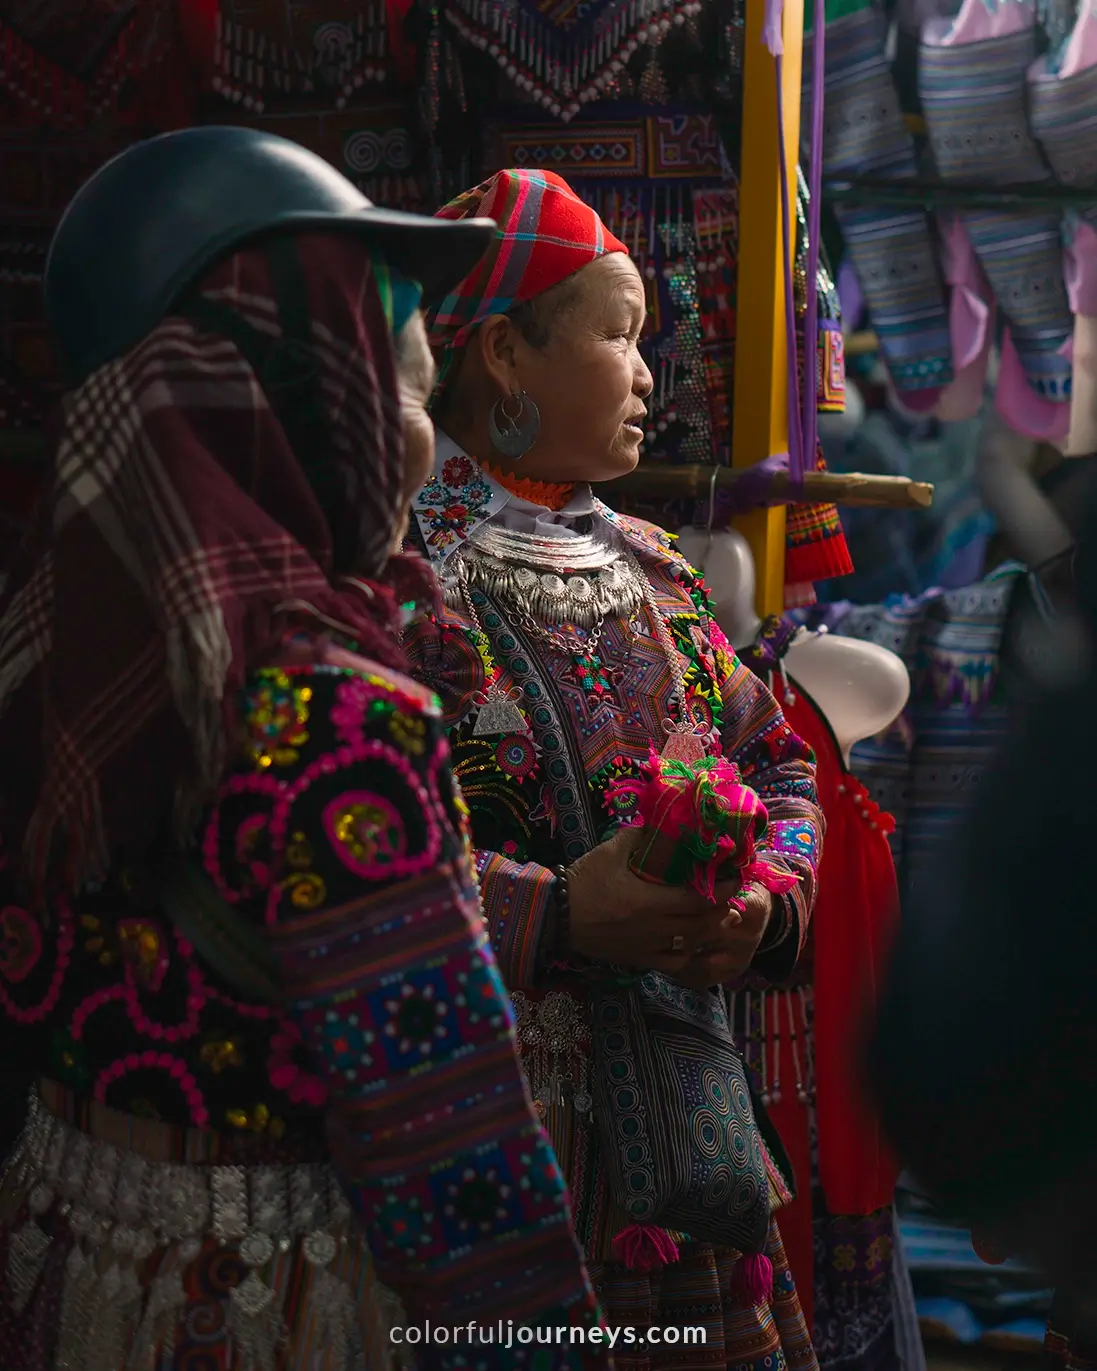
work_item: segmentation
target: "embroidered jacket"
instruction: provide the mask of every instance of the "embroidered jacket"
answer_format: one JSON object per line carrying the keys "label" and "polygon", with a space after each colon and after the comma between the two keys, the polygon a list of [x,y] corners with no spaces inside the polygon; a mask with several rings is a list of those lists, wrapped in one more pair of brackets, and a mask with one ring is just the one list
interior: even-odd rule
{"label": "embroidered jacket", "polygon": [[[565,972],[542,975],[539,954],[552,898],[552,866],[573,861],[608,836],[628,814],[606,796],[610,782],[634,772],[665,736],[662,721],[670,715],[674,678],[661,645],[642,615],[634,636],[624,621],[607,620],[600,641],[596,673],[547,647],[520,626],[505,604],[472,591],[484,634],[478,634],[467,615],[450,610],[409,630],[407,644],[418,673],[441,697],[459,781],[469,807],[485,916],[499,965],[516,1002],[524,1057],[534,1092],[567,1175],[581,1238],[592,1261],[604,1255],[614,1229],[586,1110],[561,1103],[562,1093],[587,1104],[589,1030],[580,1009],[583,986]],[[784,919],[754,968],[768,979],[781,981],[791,972],[804,944],[813,903],[823,824],[816,801],[811,750],[791,731],[771,693],[740,663],[715,623],[701,578],[674,549],[668,536],[647,522],[618,516],[582,490],[570,507],[614,526],[646,574],[680,656],[690,710],[763,798],[771,817],[763,855],[801,878],[784,901]],[[445,578],[447,559],[474,530],[506,506],[509,494],[443,438],[435,474],[415,502],[413,540]],[[476,737],[475,704],[490,678],[513,693],[528,727],[508,737]]]}
{"label": "embroidered jacket", "polygon": [[[189,944],[172,931],[149,889],[125,870],[102,891],[56,911],[56,935],[47,945],[32,917],[12,902],[3,910],[9,955],[0,958],[0,1016],[19,1028],[21,1049],[41,1072],[122,1112],[220,1132],[223,1155],[242,1162],[332,1158],[373,1253],[379,1277],[397,1291],[413,1321],[440,1315],[489,1320],[530,1316],[589,1322],[597,1316],[569,1223],[563,1179],[546,1137],[533,1115],[516,1058],[513,1017],[484,933],[469,848],[465,806],[455,785],[437,700],[412,681],[342,653],[353,665],[281,666],[255,672],[242,699],[244,760],[227,775],[204,829],[202,864],[223,899],[264,931],[281,967],[286,1010],[241,1002]],[[430,1354],[430,1365],[462,1364],[458,1348]]]}

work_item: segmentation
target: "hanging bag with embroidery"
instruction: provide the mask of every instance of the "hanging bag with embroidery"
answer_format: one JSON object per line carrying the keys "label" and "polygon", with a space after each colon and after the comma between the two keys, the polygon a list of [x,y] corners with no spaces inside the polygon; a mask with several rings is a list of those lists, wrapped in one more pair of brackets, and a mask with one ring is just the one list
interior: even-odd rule
{"label": "hanging bag with embroidery", "polygon": [[[734,1043],[724,991],[688,989],[655,972],[598,977],[593,986],[595,1108],[614,1197],[632,1222],[615,1240],[615,1253],[631,1267],[657,1266],[677,1255],[671,1232],[740,1251],[747,1260],[738,1263],[742,1293],[755,1303],[768,1298],[773,1273],[763,1253],[773,1209],[793,1198],[791,1174],[780,1145],[754,1103],[741,1054]],[[688,764],[653,755],[645,778],[619,781],[615,789],[635,795],[637,820],[644,830],[630,865],[639,878],[667,885],[690,885],[713,899],[716,883],[733,875],[777,891],[790,889],[796,878],[756,858],[756,848],[769,820],[764,806],[731,763],[712,757]]]}

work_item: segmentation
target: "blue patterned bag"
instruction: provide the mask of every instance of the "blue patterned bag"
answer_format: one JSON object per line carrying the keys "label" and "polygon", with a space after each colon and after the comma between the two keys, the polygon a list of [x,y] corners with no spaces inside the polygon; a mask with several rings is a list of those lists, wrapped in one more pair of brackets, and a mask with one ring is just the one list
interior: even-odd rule
{"label": "blue patterned bag", "polygon": [[749,1254],[761,1252],[766,1243],[772,1209],[794,1196],[789,1166],[771,1129],[764,1138],[742,1057],[734,1044],[726,1000],[719,990],[696,991],[674,983],[659,973],[649,972],[626,983],[605,981],[592,986],[594,1056],[593,1087],[595,1106],[613,1198],[635,1225],[664,1229]]}

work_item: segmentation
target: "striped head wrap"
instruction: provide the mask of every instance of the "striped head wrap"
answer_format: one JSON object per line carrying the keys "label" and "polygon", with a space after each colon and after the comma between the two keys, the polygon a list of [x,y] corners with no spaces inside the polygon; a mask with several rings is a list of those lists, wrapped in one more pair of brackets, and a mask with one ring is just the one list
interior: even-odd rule
{"label": "striped head wrap", "polygon": [[431,345],[440,355],[442,379],[459,350],[464,347],[475,328],[490,315],[504,314],[557,285],[605,254],[628,251],[606,228],[596,213],[555,173],[542,170],[503,170],[439,210],[437,217],[454,220],[477,216],[493,219],[498,226],[494,243],[473,271],[437,306],[428,319]]}
{"label": "striped head wrap", "polygon": [[418,305],[420,291],[343,233],[311,233],[249,246],[216,263],[195,293],[279,345],[284,335],[270,253],[289,244],[300,263],[309,337],[328,437],[323,449],[296,451],[270,399],[306,368],[272,354],[262,376],[230,337],[207,332],[183,313],[166,318],[130,353],[103,366],[64,401],[51,479],[39,526],[13,557],[0,605],[0,756],[8,858],[25,834],[28,871],[38,885],[55,873],[71,888],[104,875],[114,854],[149,842],[177,791],[202,798],[214,787],[235,734],[235,702],[248,670],[266,659],[286,626],[340,627],[365,655],[396,670],[405,664],[398,640],[405,583],[422,580],[418,564],[389,557],[404,511],[404,444],[392,338]]}

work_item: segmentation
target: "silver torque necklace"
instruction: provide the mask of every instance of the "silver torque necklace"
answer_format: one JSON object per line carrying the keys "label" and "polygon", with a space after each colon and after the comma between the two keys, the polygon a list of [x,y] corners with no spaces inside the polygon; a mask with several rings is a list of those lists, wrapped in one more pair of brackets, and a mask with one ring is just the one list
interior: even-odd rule
{"label": "silver torque necklace", "polygon": [[[488,528],[480,530],[458,554],[468,583],[489,596],[503,598],[544,624],[570,625],[592,631],[608,617],[632,618],[643,603],[643,591],[628,566],[623,547],[594,535],[579,535],[562,539]],[[459,587],[450,592],[452,599],[460,598]]]}
{"label": "silver torque necklace", "polygon": [[[551,555],[559,571],[543,571],[525,563],[515,566],[496,555],[503,550],[503,539],[491,539],[489,553],[479,537],[473,549],[464,549],[455,556],[455,577],[445,595],[452,608],[463,607],[477,633],[489,641],[471,594],[474,588],[512,604],[521,627],[556,651],[571,657],[594,658],[608,617],[627,617],[631,634],[636,631],[639,610],[643,607],[672,674],[671,716],[661,721],[667,736],[661,755],[690,764],[706,756],[705,739],[686,703],[685,669],[665,617],[658,607],[650,583],[631,552],[582,535],[568,540],[536,538],[503,530],[491,530],[506,535],[508,552],[520,547],[528,557],[535,549],[541,565]],[[482,695],[473,736],[497,736],[529,731],[517,702],[522,692],[494,681]],[[602,576],[610,565],[614,569],[612,603],[608,603],[611,585],[588,576],[560,574],[574,568],[573,543],[598,543],[602,564],[596,575]],[[568,636],[549,625],[569,624],[590,630],[582,640]],[[576,595],[572,584],[578,580],[582,587]]]}

